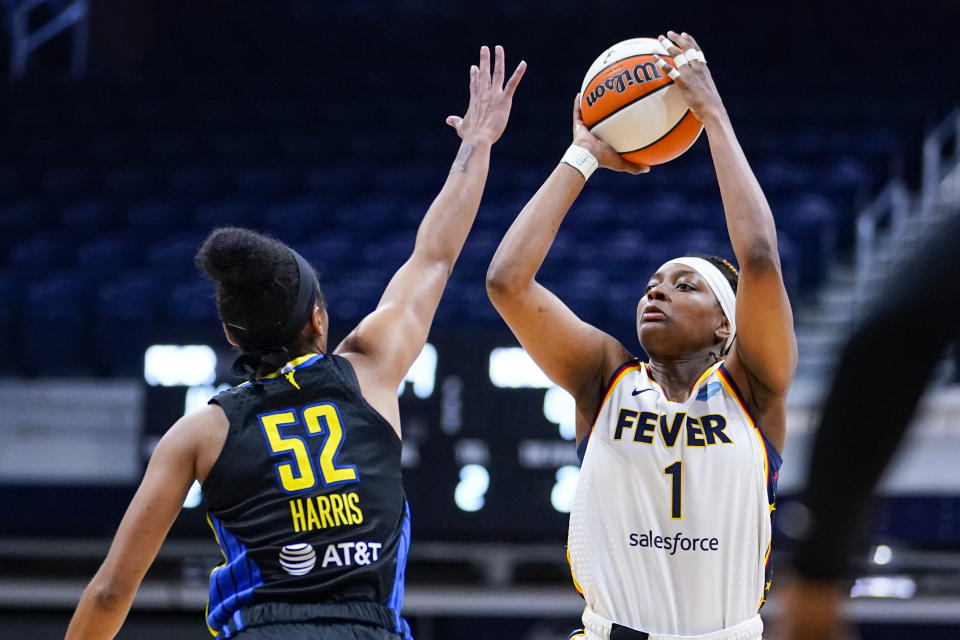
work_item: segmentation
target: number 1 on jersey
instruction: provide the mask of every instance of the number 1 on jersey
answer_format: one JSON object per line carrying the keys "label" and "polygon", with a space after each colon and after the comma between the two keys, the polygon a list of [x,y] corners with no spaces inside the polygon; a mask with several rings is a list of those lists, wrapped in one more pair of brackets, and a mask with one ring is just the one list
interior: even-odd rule
{"label": "number 1 on jersey", "polygon": [[678,460],[664,469],[664,473],[671,476],[671,519],[681,519],[682,498],[681,489],[681,480],[682,462]]}

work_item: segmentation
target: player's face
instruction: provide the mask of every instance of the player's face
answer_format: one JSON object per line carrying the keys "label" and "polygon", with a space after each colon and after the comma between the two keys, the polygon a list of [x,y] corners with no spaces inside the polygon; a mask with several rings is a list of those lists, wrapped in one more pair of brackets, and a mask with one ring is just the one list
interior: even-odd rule
{"label": "player's face", "polygon": [[639,300],[637,310],[637,332],[641,345],[648,354],[655,358],[675,358],[714,348],[719,348],[717,330],[726,325],[726,320],[715,295],[706,282],[697,272],[682,264],[671,264],[664,267],[652,276],[646,284],[644,296]]}

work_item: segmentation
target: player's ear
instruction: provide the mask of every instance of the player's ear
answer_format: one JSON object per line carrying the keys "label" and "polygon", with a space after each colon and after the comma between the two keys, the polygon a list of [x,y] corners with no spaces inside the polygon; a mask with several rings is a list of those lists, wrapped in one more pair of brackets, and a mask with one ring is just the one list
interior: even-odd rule
{"label": "player's ear", "polygon": [[721,323],[715,331],[715,341],[722,343],[726,343],[731,334],[731,328],[729,320],[724,316]]}
{"label": "player's ear", "polygon": [[312,330],[317,337],[323,351],[326,351],[327,333],[329,323],[329,319],[327,311],[325,307],[316,306],[310,318],[310,325]]}
{"label": "player's ear", "polygon": [[231,345],[235,347],[239,347],[239,343],[232,334],[229,329],[225,323],[222,324],[225,336],[227,340]]}

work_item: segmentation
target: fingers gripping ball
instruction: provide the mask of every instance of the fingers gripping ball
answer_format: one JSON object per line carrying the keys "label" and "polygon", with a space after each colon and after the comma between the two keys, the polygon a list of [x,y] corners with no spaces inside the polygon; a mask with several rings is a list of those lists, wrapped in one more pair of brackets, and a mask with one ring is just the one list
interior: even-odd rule
{"label": "fingers gripping ball", "polygon": [[672,79],[657,66],[652,55],[657,54],[675,67],[676,63],[656,38],[635,38],[615,44],[597,58],[586,73],[581,90],[581,111],[584,124],[599,138],[609,144],[623,157],[631,162],[649,165],[662,164],[679,156],[695,142],[702,130],[702,124],[693,114]]}

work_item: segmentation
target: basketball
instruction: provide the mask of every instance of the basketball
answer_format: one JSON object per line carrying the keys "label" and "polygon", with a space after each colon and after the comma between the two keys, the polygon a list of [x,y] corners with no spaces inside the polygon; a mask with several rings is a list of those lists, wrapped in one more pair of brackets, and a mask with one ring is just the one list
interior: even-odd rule
{"label": "basketball", "polygon": [[602,53],[592,64],[586,74],[581,89],[581,111],[584,124],[600,139],[609,144],[624,158],[634,163],[653,165],[665,163],[684,153],[699,138],[703,124],[693,115],[673,81],[657,67],[652,54],[657,54],[670,64],[676,66],[664,47],[656,38],[634,38],[615,44]]}

